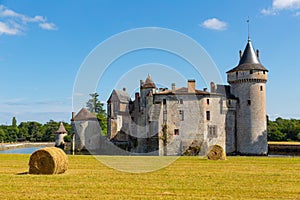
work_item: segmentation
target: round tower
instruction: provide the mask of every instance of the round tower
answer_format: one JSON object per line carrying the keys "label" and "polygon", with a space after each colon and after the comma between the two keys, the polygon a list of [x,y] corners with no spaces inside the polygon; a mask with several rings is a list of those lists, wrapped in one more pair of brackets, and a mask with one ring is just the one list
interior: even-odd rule
{"label": "round tower", "polygon": [[55,147],[59,147],[63,149],[64,149],[64,146],[65,142],[64,141],[64,137],[67,135],[67,131],[66,131],[64,126],[62,122],[61,122],[59,127],[57,131],[54,133],[56,134],[55,139]]}
{"label": "round tower", "polygon": [[268,146],[267,141],[267,132],[266,109],[266,90],[267,74],[268,70],[260,63],[259,56],[259,51],[255,51],[251,43],[250,38],[249,37],[244,52],[240,52],[240,60],[238,66],[227,72],[227,80],[231,87],[231,93],[237,98],[236,119],[236,153],[243,155],[267,155]]}

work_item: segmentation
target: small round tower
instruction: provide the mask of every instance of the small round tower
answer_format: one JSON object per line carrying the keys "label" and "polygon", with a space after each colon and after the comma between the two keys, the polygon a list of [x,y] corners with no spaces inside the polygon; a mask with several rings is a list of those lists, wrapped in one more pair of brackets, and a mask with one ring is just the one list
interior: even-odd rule
{"label": "small round tower", "polygon": [[63,149],[64,149],[64,146],[65,142],[64,141],[64,137],[67,135],[67,131],[66,131],[64,126],[62,122],[61,122],[59,127],[57,131],[54,133],[56,134],[55,139],[55,147],[59,147]]}
{"label": "small round tower", "polygon": [[231,87],[231,93],[237,98],[236,119],[236,153],[243,155],[266,155],[268,150],[267,137],[266,105],[266,83],[268,78],[267,76],[268,70],[260,63],[259,56],[259,51],[255,51],[252,45],[250,38],[249,37],[244,52],[240,52],[240,60],[239,65],[227,72],[227,80]]}

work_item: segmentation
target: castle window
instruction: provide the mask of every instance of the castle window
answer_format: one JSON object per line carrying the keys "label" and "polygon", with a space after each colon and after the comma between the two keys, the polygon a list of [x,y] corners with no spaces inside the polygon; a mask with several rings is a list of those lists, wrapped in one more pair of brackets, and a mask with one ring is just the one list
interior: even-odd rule
{"label": "castle window", "polygon": [[179,113],[180,121],[184,121],[184,111],[183,110],[179,110]]}
{"label": "castle window", "polygon": [[167,104],[166,103],[166,99],[163,99],[163,105]]}
{"label": "castle window", "polygon": [[208,126],[208,137],[209,139],[214,138],[218,137],[217,136],[217,126],[213,125],[212,126]]}
{"label": "castle window", "polygon": [[260,91],[263,91],[263,86],[260,86]]}
{"label": "castle window", "polygon": [[250,107],[251,104],[251,100],[248,100],[247,103]]}
{"label": "castle window", "polygon": [[228,105],[231,105],[231,100],[228,100]]}
{"label": "castle window", "polygon": [[183,104],[183,99],[180,99],[180,104]]}
{"label": "castle window", "polygon": [[206,120],[208,120],[209,121],[211,117],[210,115],[210,111],[206,111]]}
{"label": "castle window", "polygon": [[250,70],[250,74],[253,74],[253,70]]}
{"label": "castle window", "polygon": [[179,135],[179,129],[174,129],[174,135]]}
{"label": "castle window", "polygon": [[207,105],[209,105],[210,101],[211,100],[207,99],[206,100]]}

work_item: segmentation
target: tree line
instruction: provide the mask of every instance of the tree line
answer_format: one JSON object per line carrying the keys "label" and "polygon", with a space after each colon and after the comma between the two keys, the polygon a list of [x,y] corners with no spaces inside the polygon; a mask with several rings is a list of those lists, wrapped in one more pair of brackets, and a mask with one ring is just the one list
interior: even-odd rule
{"label": "tree line", "polygon": [[268,140],[271,141],[300,141],[300,120],[294,119],[284,119],[279,117],[274,121],[268,120],[267,125]]}
{"label": "tree line", "polygon": [[[55,133],[59,127],[60,123],[52,120],[44,124],[34,121],[22,122],[17,126],[17,120],[13,116],[11,125],[0,125],[0,142],[21,142],[25,141],[34,142],[55,142]],[[103,136],[107,135],[107,119],[105,111],[103,108],[103,103],[100,102],[98,98],[99,94],[95,93],[90,94],[90,98],[86,104],[86,108],[92,113],[95,114],[100,124]],[[68,122],[63,122],[65,128],[68,133],[68,135],[64,138],[66,142],[70,142],[70,134],[71,126]]]}
{"label": "tree line", "polygon": [[[22,142],[26,141],[31,142],[54,142],[55,140],[55,133],[57,130],[59,126],[60,122],[56,122],[52,120],[44,124],[42,124],[38,122],[32,121],[26,122],[22,122],[18,125],[17,126],[17,121],[15,117],[13,117],[11,125],[0,125],[0,142]],[[71,128],[69,123],[63,122],[65,128],[68,133],[68,137],[65,137],[65,141],[70,141],[70,128]]]}

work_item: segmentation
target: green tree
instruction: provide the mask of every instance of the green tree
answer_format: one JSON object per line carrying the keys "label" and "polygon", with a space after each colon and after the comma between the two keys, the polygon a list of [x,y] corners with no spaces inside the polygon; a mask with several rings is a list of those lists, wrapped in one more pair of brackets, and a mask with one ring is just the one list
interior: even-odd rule
{"label": "green tree", "polygon": [[19,131],[18,133],[18,137],[20,140],[29,141],[30,139],[28,131],[29,123],[27,122],[21,122],[18,127]]}
{"label": "green tree", "polygon": [[15,142],[17,141],[18,129],[16,127],[8,126],[6,129],[6,134],[8,138],[8,141],[11,142]]}
{"label": "green tree", "polygon": [[279,117],[274,121],[268,121],[267,127],[268,131],[268,138],[269,140],[280,141],[292,141],[299,140],[300,142],[300,138],[298,136],[298,135],[300,132],[300,120],[294,119],[284,119]]}
{"label": "green tree", "polygon": [[17,127],[17,121],[15,117],[13,117],[12,120],[12,127]]}
{"label": "green tree", "polygon": [[89,95],[91,96],[91,97],[86,104],[87,109],[91,112],[96,115],[100,125],[102,131],[102,135],[107,135],[107,119],[105,110],[103,108],[103,103],[100,102],[98,98],[100,96],[96,93],[93,93]]}
{"label": "green tree", "polygon": [[43,133],[42,136],[42,141],[47,142],[45,141],[49,141],[51,142],[55,141],[55,132],[56,132],[58,128],[60,123],[58,122],[53,121],[55,120],[50,120],[50,121],[43,125],[42,132]]}
{"label": "green tree", "polygon": [[1,128],[0,129],[0,143],[7,142],[6,137],[5,131]]}

